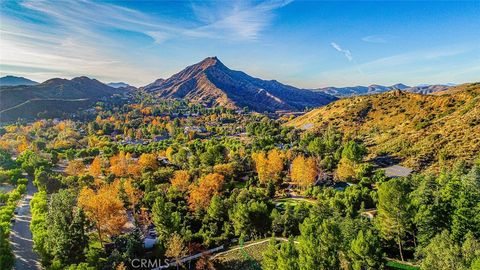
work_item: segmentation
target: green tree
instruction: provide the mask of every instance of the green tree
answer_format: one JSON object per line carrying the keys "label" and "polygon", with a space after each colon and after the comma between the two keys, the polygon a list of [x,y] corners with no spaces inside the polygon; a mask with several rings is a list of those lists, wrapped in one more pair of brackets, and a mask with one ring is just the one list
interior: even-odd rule
{"label": "green tree", "polygon": [[441,233],[435,236],[427,246],[420,251],[421,263],[421,270],[458,270],[463,269],[461,249],[451,236],[449,232],[445,230]]}
{"label": "green tree", "polygon": [[174,207],[173,203],[166,201],[166,199],[158,196],[152,208],[152,213],[153,223],[155,224],[159,239],[160,244],[165,245],[171,234],[176,231],[179,231],[181,219],[178,212],[174,211]]}
{"label": "green tree", "polygon": [[304,270],[320,269],[321,270],[336,269],[340,268],[339,252],[341,251],[342,241],[342,234],[339,226],[334,219],[325,219],[322,221],[318,218],[309,217],[304,220],[300,227],[301,234],[298,239],[299,269]]}
{"label": "green tree", "polygon": [[275,237],[272,237],[270,240],[267,248],[263,254],[263,259],[261,263],[262,269],[265,270],[276,270],[278,269],[277,265],[278,257],[278,250],[276,242]]}
{"label": "green tree", "polygon": [[408,186],[400,179],[393,179],[379,185],[378,192],[378,203],[377,207],[378,211],[378,215],[376,219],[377,223],[376,224],[383,238],[387,240],[393,240],[397,243],[401,260],[404,260],[402,243],[411,228],[411,211],[410,202],[408,198],[408,192],[409,194]]}
{"label": "green tree", "polygon": [[85,259],[84,251],[88,243],[88,239],[85,231],[86,225],[86,219],[82,210],[76,207],[76,195],[70,190],[61,190],[57,193],[51,195],[48,211],[46,216],[47,232],[48,237],[45,240],[45,248],[52,258],[63,266],[81,262]]}
{"label": "green tree", "polygon": [[371,230],[367,230],[365,234],[363,230],[360,230],[358,233],[356,238],[351,241],[349,256],[352,261],[352,266],[354,270],[372,270],[383,269],[384,264],[380,241],[376,234],[373,234]]}
{"label": "green tree", "polygon": [[277,269],[280,270],[294,270],[299,269],[298,252],[295,247],[294,241],[291,237],[288,242],[281,243],[278,251],[277,264]]}
{"label": "green tree", "polygon": [[2,226],[0,226],[0,269],[11,269],[13,265],[14,261],[14,257],[11,249],[7,233],[4,231]]}

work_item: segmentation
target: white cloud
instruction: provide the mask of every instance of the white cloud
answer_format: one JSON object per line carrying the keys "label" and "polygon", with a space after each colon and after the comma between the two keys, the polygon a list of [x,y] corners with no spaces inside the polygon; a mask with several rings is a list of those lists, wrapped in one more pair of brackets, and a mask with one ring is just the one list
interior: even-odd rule
{"label": "white cloud", "polygon": [[[113,4],[97,2],[92,0],[82,0],[60,1],[52,0],[38,1],[28,0],[20,3],[21,9],[2,10],[0,56],[3,72],[7,69],[21,73],[28,69],[32,71],[32,79],[43,80],[55,76],[65,77],[82,75],[93,76],[106,80],[125,80],[137,85],[158,76],[145,62],[155,60],[147,59],[140,61],[133,56],[137,48],[131,46],[123,35],[112,35],[109,31],[123,31],[147,36],[152,39],[152,43],[139,45],[144,47],[161,45],[169,40],[179,38],[196,38],[224,40],[247,41],[258,39],[263,31],[271,24],[274,10],[289,3],[282,1],[274,1],[266,3],[218,3],[214,6],[194,6],[194,17],[181,20],[174,20],[152,15]],[[157,60],[154,65],[162,65]],[[208,17],[209,12],[215,15]]]}
{"label": "white cloud", "polygon": [[330,42],[331,46],[339,52],[341,52],[349,61],[353,61],[353,57],[352,56],[350,50],[344,49],[341,48],[337,43],[333,42]]}
{"label": "white cloud", "polygon": [[395,38],[395,36],[386,34],[388,35],[371,35],[363,37],[362,40],[363,41],[371,43],[386,43],[390,40],[394,38]]}

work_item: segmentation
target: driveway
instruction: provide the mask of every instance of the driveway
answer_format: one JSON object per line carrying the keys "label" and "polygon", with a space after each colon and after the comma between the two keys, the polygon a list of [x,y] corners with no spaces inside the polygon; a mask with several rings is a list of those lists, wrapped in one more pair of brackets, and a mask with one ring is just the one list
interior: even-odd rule
{"label": "driveway", "polygon": [[33,184],[31,179],[29,176],[29,181],[27,185],[27,193],[20,201],[16,209],[17,213],[15,216],[15,222],[10,233],[10,240],[15,258],[14,270],[42,269],[38,255],[33,250],[33,245],[32,234],[30,230],[31,215],[29,203],[33,195],[37,190]]}

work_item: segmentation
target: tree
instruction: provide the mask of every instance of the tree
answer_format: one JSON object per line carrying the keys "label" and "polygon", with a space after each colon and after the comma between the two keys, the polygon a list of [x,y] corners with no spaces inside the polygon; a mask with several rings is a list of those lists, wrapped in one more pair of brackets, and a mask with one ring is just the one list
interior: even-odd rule
{"label": "tree", "polygon": [[69,175],[74,176],[78,176],[84,172],[85,170],[85,165],[84,165],[82,160],[78,160],[76,159],[70,161],[65,170],[65,172]]}
{"label": "tree", "polygon": [[70,264],[82,262],[85,258],[84,251],[88,244],[88,238],[85,231],[86,225],[86,219],[83,211],[76,206],[76,195],[69,190],[60,190],[58,193],[52,194],[48,208],[48,212],[46,216],[47,232],[48,237],[45,240],[45,248],[54,260],[64,266]]}
{"label": "tree", "polygon": [[365,146],[361,144],[359,144],[354,141],[348,141],[344,146],[342,152],[342,158],[345,158],[351,161],[356,163],[360,163],[362,161],[363,157],[367,152],[367,150]]}
{"label": "tree", "polygon": [[7,234],[2,226],[0,226],[0,269],[10,269],[13,267],[14,261],[14,256],[11,249]]}
{"label": "tree", "polygon": [[256,153],[252,153],[252,159],[254,160],[256,169],[259,179],[262,184],[265,184],[271,181],[277,182],[281,179],[280,175],[283,170],[284,154],[276,149],[272,149],[266,155],[264,152]]}
{"label": "tree", "polygon": [[177,170],[179,171],[175,171],[173,176],[170,180],[172,186],[183,192],[184,191],[188,190],[188,188],[190,184],[190,176],[188,172],[189,171],[183,170]]}
{"label": "tree", "polygon": [[136,212],[136,207],[142,198],[143,192],[134,186],[131,179],[127,179],[123,184],[123,186],[126,196],[127,194],[128,201],[132,210],[135,215]]}
{"label": "tree", "polygon": [[224,182],[224,176],[216,173],[212,173],[205,176],[200,179],[198,185],[194,185],[191,190],[190,195],[188,200],[190,209],[194,211],[202,210],[209,206],[211,198],[216,194],[219,193],[223,186]]}
{"label": "tree", "polygon": [[96,156],[92,162],[89,169],[89,174],[94,177],[98,177],[102,175],[102,161],[100,156]]}
{"label": "tree", "polygon": [[292,181],[297,185],[304,188],[312,185],[316,180],[318,174],[316,162],[313,157],[309,157],[305,158],[304,156],[300,155],[294,159],[292,163],[291,174]]}
{"label": "tree", "polygon": [[269,209],[265,202],[261,201],[257,201],[253,199],[245,203],[241,202],[234,205],[232,212],[230,214],[230,219],[233,224],[234,229],[237,236],[250,237],[256,237],[265,235],[270,227]]}
{"label": "tree", "polygon": [[301,234],[298,239],[299,242],[297,246],[299,254],[299,269],[304,270],[319,269],[323,270],[336,269],[340,269],[339,251],[341,251],[342,235],[339,225],[332,219],[325,219],[322,221],[318,218],[309,217],[304,220],[300,227]]}
{"label": "tree", "polygon": [[373,234],[371,230],[367,230],[365,234],[363,230],[360,230],[357,235],[355,239],[353,239],[350,245],[349,256],[352,261],[352,266],[354,270],[372,270],[383,269],[384,264],[380,241],[376,234]]}
{"label": "tree", "polygon": [[117,154],[117,155],[110,158],[110,171],[117,176],[122,177],[127,176],[128,174],[128,162],[125,153],[122,151]]}
{"label": "tree", "polygon": [[267,248],[263,254],[263,259],[261,263],[262,269],[265,270],[276,270],[278,269],[277,265],[278,257],[278,250],[276,242],[275,237],[272,236],[270,240]]}
{"label": "tree", "polygon": [[295,245],[292,238],[291,238],[287,241],[289,242],[281,243],[280,246],[278,253],[277,269],[282,270],[292,270],[299,269],[298,252],[295,247]]}
{"label": "tree", "polygon": [[376,224],[383,238],[387,240],[393,240],[397,243],[401,259],[403,261],[402,243],[405,237],[410,230],[411,224],[410,202],[408,198],[408,186],[399,179],[393,179],[379,185],[378,192],[378,203],[377,207],[378,211],[378,215],[376,219],[377,223]]}
{"label": "tree", "polygon": [[81,190],[78,200],[78,205],[83,208],[89,220],[94,224],[98,234],[99,240],[103,246],[105,235],[118,235],[127,221],[126,212],[123,203],[119,197],[119,191],[115,184],[109,184],[101,187],[96,191],[86,187]]}
{"label": "tree", "polygon": [[336,170],[335,173],[336,178],[343,181],[349,181],[356,177],[356,170],[355,163],[352,161],[346,158],[345,158],[340,159],[340,160]]}
{"label": "tree", "polygon": [[163,246],[172,233],[180,229],[181,222],[179,213],[174,211],[174,204],[170,202],[166,201],[164,197],[160,196],[155,199],[152,209],[152,218],[155,225],[156,232],[158,233],[159,243]]}
{"label": "tree", "polygon": [[435,236],[427,246],[420,251],[421,261],[421,269],[428,270],[457,270],[464,269],[463,267],[461,250],[457,243],[455,243],[451,236],[449,232],[445,230],[441,233]]}
{"label": "tree", "polygon": [[144,153],[139,157],[139,164],[142,169],[148,169],[155,170],[158,168],[158,164],[156,154]]}
{"label": "tree", "polygon": [[187,250],[185,246],[184,242],[182,238],[178,233],[174,232],[170,238],[167,245],[167,249],[165,255],[166,256],[175,260],[175,263],[177,267],[177,269],[182,265],[181,258],[185,257],[187,254]]}

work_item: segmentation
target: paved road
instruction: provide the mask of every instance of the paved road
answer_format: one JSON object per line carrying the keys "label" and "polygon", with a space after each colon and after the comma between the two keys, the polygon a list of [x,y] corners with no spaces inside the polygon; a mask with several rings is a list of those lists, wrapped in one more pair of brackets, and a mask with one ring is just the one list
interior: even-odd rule
{"label": "paved road", "polygon": [[10,239],[15,258],[14,270],[18,270],[41,269],[41,266],[38,255],[33,250],[33,245],[32,234],[29,227],[31,219],[30,205],[29,204],[33,194],[38,191],[31,181],[30,177],[27,186],[27,194],[21,200],[17,208],[18,214],[14,215],[16,220],[10,233]]}

